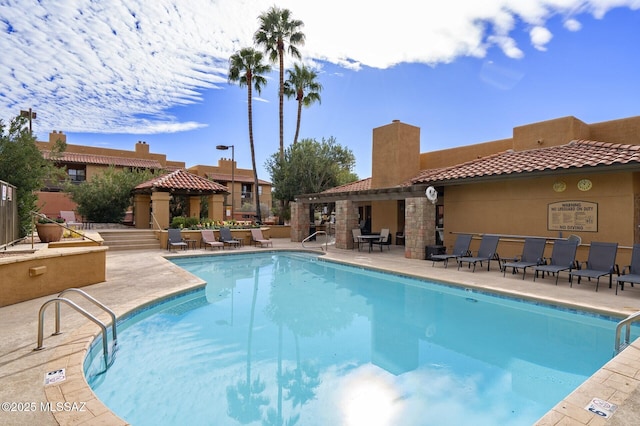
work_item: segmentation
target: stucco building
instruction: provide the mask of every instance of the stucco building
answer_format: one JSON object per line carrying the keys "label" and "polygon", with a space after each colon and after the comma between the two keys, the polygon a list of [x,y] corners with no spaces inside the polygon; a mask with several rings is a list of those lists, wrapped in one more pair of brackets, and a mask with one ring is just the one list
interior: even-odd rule
{"label": "stucco building", "polygon": [[[511,256],[521,253],[521,236],[543,236],[552,240],[574,234],[583,239],[577,258],[585,259],[590,241],[619,242],[618,264],[628,264],[632,244],[640,242],[640,116],[588,124],[574,117],[564,117],[516,127],[511,138],[449,149],[420,153],[420,128],[398,121],[373,129],[371,177],[317,194],[300,195],[292,207],[292,239],[300,241],[308,235],[310,206],[319,203],[335,203],[336,219],[336,247],[352,248],[351,228],[356,228],[363,216],[370,216],[373,231],[388,227],[392,234],[404,233],[405,257],[424,259],[427,246],[442,244],[450,251],[457,233],[503,234],[498,250],[501,256]],[[433,204],[425,195],[427,187],[434,187],[439,195]]]}
{"label": "stucco building", "polygon": [[[183,169],[195,175],[212,180],[228,189],[229,194],[215,194],[211,196],[215,199],[208,204],[215,207],[209,210],[208,217],[217,220],[228,220],[232,218],[231,211],[235,219],[250,220],[256,212],[248,210],[242,211],[242,202],[253,203],[253,170],[237,168],[235,162],[228,159],[220,159],[217,166],[197,165],[186,169],[185,162],[169,160],[165,154],[151,152],[149,143],[138,141],[133,151],[69,144],[66,136],[63,132],[54,130],[49,135],[48,142],[38,141],[37,146],[46,158],[52,158],[51,153],[56,140],[67,143],[65,151],[54,159],[58,166],[64,167],[70,180],[75,183],[81,183],[104,171],[110,166],[121,168],[159,170],[170,172]],[[77,206],[62,190],[60,182],[48,182],[43,190],[38,193],[40,211],[50,217],[56,217],[60,211],[75,211]],[[259,180],[261,203],[271,207],[271,185],[269,181]],[[200,214],[200,209],[196,207],[196,202],[190,200],[191,210],[196,214]],[[151,227],[152,223],[137,223],[135,227]],[[125,219],[133,221],[132,216]],[[236,204],[231,207],[232,199]]]}

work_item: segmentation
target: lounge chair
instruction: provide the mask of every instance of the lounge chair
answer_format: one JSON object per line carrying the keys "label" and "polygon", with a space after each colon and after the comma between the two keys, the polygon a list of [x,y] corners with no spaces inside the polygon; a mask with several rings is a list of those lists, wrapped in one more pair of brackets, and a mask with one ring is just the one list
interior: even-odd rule
{"label": "lounge chair", "polygon": [[578,276],[578,283],[579,285],[582,277],[587,277],[590,281],[592,277],[596,279],[596,292],[598,291],[599,279],[602,276],[609,275],[609,289],[612,285],[612,277],[614,272],[616,272],[616,266],[615,261],[618,244],[614,243],[591,242],[587,262],[579,265],[578,269],[570,273],[570,285],[572,288],[572,280],[574,276]]}
{"label": "lounge chair", "polygon": [[468,263],[469,269],[473,263],[473,271],[475,272],[476,264],[478,261],[482,267],[482,262],[487,261],[487,270],[490,271],[490,264],[491,260],[499,260],[499,257],[497,253],[497,247],[499,240],[499,236],[495,235],[483,235],[481,241],[477,256],[465,256],[457,258],[458,266],[458,271],[463,263]]}
{"label": "lounge chair", "polygon": [[72,228],[78,227],[82,227],[83,223],[77,220],[73,211],[60,211],[60,216],[65,222],[67,227]]}
{"label": "lounge chair", "polygon": [[444,261],[444,267],[447,268],[449,259],[454,259],[465,256],[470,256],[470,252],[469,249],[472,238],[472,234],[459,234],[456,238],[453,249],[452,253],[448,254],[437,254],[431,255],[430,259],[433,261],[432,266],[433,267],[436,261]]}
{"label": "lounge chair", "polygon": [[538,265],[534,269],[535,273],[534,282],[538,276],[538,272],[542,272],[543,278],[545,272],[556,274],[556,286],[559,278],[559,272],[568,270],[570,273],[575,265],[575,259],[578,241],[574,240],[556,240],[553,246],[551,258],[549,264]]}
{"label": "lounge chair", "polygon": [[374,245],[379,245],[380,247],[380,251],[382,251],[383,246],[387,246],[389,251],[390,251],[391,239],[390,230],[386,228],[382,228],[380,234],[380,238],[377,240],[372,241],[373,246]]}
{"label": "lounge chair", "polygon": [[640,284],[640,244],[634,244],[632,252],[631,263],[623,268],[622,274],[616,278],[617,283],[616,286],[616,295],[618,291],[618,286],[620,286],[620,290],[624,292],[624,282],[629,283],[632,287],[636,284]]}
{"label": "lounge chair", "polygon": [[180,229],[172,228],[168,228],[168,235],[167,250],[171,250],[174,247],[179,247],[185,251],[188,247],[188,243],[182,238]]}
{"label": "lounge chair", "polygon": [[205,250],[209,247],[213,248],[216,247],[220,249],[224,249],[224,243],[216,240],[213,230],[201,230],[201,238],[200,247],[204,246]]}
{"label": "lounge chair", "polygon": [[219,229],[220,237],[220,241],[224,243],[225,245],[229,245],[231,247],[239,247],[241,243],[240,240],[233,239],[232,235],[231,234],[230,228],[226,227],[222,227]]}
{"label": "lounge chair", "polygon": [[546,242],[546,238],[540,238],[528,237],[530,238],[525,238],[522,256],[511,261],[506,262],[502,265],[503,271],[503,276],[505,276],[507,268],[512,268],[512,273],[515,274],[518,269],[522,267],[523,273],[522,279],[524,279],[526,274],[526,268],[541,265],[544,261],[544,253]]}
{"label": "lounge chair", "polygon": [[361,243],[362,244],[366,242],[359,238],[362,234],[361,229],[359,228],[355,228],[353,229],[352,230],[353,241],[354,245],[353,248],[357,247],[360,252]]}
{"label": "lounge chair", "polygon": [[262,233],[262,230],[258,228],[252,228],[251,231],[252,239],[252,243],[257,246],[259,243],[261,247],[262,247],[271,245],[273,248],[273,242],[269,239],[265,238]]}

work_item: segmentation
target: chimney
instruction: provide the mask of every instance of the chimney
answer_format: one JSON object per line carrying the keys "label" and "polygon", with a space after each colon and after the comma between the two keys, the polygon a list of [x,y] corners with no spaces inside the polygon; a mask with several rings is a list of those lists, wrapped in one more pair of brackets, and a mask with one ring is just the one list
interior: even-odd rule
{"label": "chimney", "polygon": [[62,131],[58,131],[54,130],[49,134],[49,143],[54,143],[58,141],[60,141],[66,143],[66,136]]}
{"label": "chimney", "polygon": [[149,154],[149,145],[144,141],[138,141],[136,144],[135,148],[135,152],[139,154]]}

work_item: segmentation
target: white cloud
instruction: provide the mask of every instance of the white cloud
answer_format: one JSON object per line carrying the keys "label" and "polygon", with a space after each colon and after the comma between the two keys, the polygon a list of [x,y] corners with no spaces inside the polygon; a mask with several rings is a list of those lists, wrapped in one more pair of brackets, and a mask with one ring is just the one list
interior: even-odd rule
{"label": "white cloud", "polygon": [[[67,131],[145,133],[182,131],[203,126],[197,123],[183,122],[165,112],[174,106],[202,102],[201,92],[207,88],[226,87],[228,58],[237,49],[252,44],[252,36],[258,25],[257,16],[274,4],[271,0],[155,0],[47,2],[32,0],[0,0],[0,50],[3,54],[0,87],[0,117],[6,119],[29,107],[38,112],[38,123],[43,128],[63,128]],[[562,15],[567,29],[575,32],[581,26],[574,16],[587,12],[601,18],[613,7],[640,8],[640,0],[532,0],[525,2],[518,0],[455,0],[425,4],[411,0],[396,0],[393,4],[360,0],[327,0],[318,3],[281,0],[279,6],[291,9],[294,18],[303,20],[307,43],[301,50],[310,64],[323,60],[354,69],[364,66],[386,68],[402,62],[418,62],[432,65],[451,62],[462,56],[483,58],[490,47],[497,46],[508,58],[522,58],[523,52],[515,40],[516,22],[522,22],[529,30],[532,44],[539,50],[547,49],[552,36],[545,24],[549,17]]]}
{"label": "white cloud", "polygon": [[553,36],[547,28],[539,26],[537,26],[531,29],[530,34],[531,41],[534,47],[538,50],[543,51],[547,50],[546,46],[551,40]]}
{"label": "white cloud", "polygon": [[582,27],[581,23],[575,19],[571,18],[572,19],[568,19],[564,22],[564,26],[567,30],[575,32],[575,31],[579,31]]}

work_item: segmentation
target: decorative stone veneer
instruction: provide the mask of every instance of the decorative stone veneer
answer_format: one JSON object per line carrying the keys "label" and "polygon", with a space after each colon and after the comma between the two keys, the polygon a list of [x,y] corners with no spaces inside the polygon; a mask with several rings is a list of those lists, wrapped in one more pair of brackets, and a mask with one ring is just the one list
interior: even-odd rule
{"label": "decorative stone veneer", "polygon": [[358,228],[359,224],[358,211],[358,204],[349,200],[336,201],[336,224],[335,228],[336,248],[343,249],[350,249],[354,248],[352,229]]}
{"label": "decorative stone veneer", "polygon": [[436,206],[424,197],[417,197],[415,198],[407,198],[405,201],[405,257],[413,259],[425,259],[425,246],[435,244],[435,228]]}
{"label": "decorative stone veneer", "polygon": [[305,238],[309,236],[310,222],[310,204],[306,204],[299,202],[290,202],[291,216],[291,242],[302,242]]}

